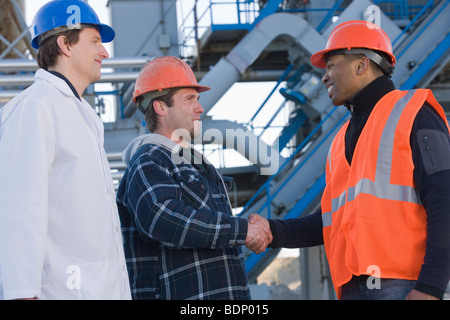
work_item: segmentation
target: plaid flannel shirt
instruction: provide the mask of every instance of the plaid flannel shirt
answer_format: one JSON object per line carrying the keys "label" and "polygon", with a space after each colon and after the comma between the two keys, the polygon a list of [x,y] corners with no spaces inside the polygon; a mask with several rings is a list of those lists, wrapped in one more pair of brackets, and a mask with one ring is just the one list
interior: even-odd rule
{"label": "plaid flannel shirt", "polygon": [[120,215],[132,295],[134,299],[250,299],[243,255],[240,247],[245,241],[247,230],[247,220],[232,216],[231,208],[223,180],[212,165],[205,161],[202,166],[206,171],[202,173],[199,168],[180,156],[182,148],[162,136],[151,134],[146,137],[152,143],[141,145],[131,159],[118,190],[117,201]]}

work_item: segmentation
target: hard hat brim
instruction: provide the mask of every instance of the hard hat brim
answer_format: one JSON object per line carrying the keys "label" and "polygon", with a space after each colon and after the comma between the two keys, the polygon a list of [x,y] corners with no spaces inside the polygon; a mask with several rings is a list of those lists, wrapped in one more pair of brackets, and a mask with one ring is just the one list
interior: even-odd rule
{"label": "hard hat brim", "polygon": [[[212,88],[205,86],[198,85],[196,86],[189,86],[179,87],[182,88],[192,88],[196,89],[198,93],[199,93],[203,92],[208,91]],[[139,96],[134,96],[132,97],[132,101],[133,103],[137,103],[137,99],[143,95],[137,95]],[[177,87],[175,87],[171,89],[177,89]]]}
{"label": "hard hat brim", "polygon": [[[326,67],[326,61],[330,52],[345,49],[349,50],[353,48],[343,47],[340,48],[326,49],[318,52],[312,55],[310,59],[311,64],[314,66],[323,69],[327,68]],[[389,62],[391,66],[394,66],[396,62],[396,57],[392,54],[388,52],[377,49],[379,48],[364,47],[364,48],[369,50],[380,51],[386,54],[389,58]]]}
{"label": "hard hat brim", "polygon": [[323,50],[313,54],[310,59],[311,64],[316,67],[323,69],[325,69],[326,65],[326,58],[327,54],[332,50]]}
{"label": "hard hat brim", "polygon": [[199,86],[193,87],[196,88],[199,93],[203,92],[208,91],[211,89],[210,87],[198,85]]}
{"label": "hard hat brim", "polygon": [[96,26],[99,28],[99,32],[102,39],[102,43],[107,43],[112,41],[115,37],[115,32],[112,27],[109,26],[101,23]]}
{"label": "hard hat brim", "polygon": [[[115,32],[112,27],[108,26],[109,25],[98,23],[100,24],[83,24],[85,28],[86,27],[91,27],[96,29],[99,31],[101,39],[102,39],[102,43],[106,43],[110,42],[114,39],[115,35]],[[39,49],[40,43],[45,40],[46,36],[44,35],[47,33],[43,33],[38,36],[34,37],[31,42],[32,47],[36,49]],[[62,26],[59,32],[54,29],[53,30],[57,31],[52,34],[57,34],[71,29],[64,26]],[[50,33],[52,30],[49,31]]]}

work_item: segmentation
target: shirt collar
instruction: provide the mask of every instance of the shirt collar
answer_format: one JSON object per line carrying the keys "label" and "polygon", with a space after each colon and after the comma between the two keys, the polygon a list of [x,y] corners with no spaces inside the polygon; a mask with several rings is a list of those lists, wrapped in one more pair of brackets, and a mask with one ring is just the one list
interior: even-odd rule
{"label": "shirt collar", "polygon": [[78,93],[72,84],[65,76],[58,72],[54,71],[47,71],[50,73],[58,77],[66,82],[66,83],[72,91],[75,96],[81,101],[81,99]]}
{"label": "shirt collar", "polygon": [[370,114],[370,113],[376,104],[383,96],[392,91],[396,89],[393,83],[388,77],[383,75],[379,77],[374,80],[353,97],[354,98],[345,105],[352,112],[352,116],[363,116]]}

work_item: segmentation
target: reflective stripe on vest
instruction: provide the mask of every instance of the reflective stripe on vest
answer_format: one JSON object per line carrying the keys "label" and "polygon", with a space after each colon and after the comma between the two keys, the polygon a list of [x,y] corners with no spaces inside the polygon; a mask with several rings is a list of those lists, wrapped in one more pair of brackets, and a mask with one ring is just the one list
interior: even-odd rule
{"label": "reflective stripe on vest", "polygon": [[349,201],[354,200],[360,193],[369,194],[380,199],[396,200],[418,204],[421,203],[416,189],[409,186],[396,185],[390,184],[391,170],[395,132],[398,123],[401,115],[406,106],[414,94],[416,90],[409,90],[402,98],[398,100],[391,113],[383,130],[379,146],[376,168],[375,182],[363,177],[355,186],[349,188],[337,197],[331,200],[331,211],[322,214],[323,228],[331,226],[333,213],[337,211]]}

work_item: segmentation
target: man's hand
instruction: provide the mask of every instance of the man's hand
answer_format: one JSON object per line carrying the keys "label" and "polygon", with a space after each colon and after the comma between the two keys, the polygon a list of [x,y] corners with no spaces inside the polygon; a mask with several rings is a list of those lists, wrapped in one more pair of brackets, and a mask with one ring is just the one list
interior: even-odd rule
{"label": "man's hand", "polygon": [[424,293],[418,291],[414,289],[410,291],[406,298],[406,300],[439,300],[438,298]]}
{"label": "man's hand", "polygon": [[251,214],[248,219],[249,222],[248,227],[247,237],[245,243],[248,248],[258,254],[266,250],[267,246],[271,243],[273,238],[270,230],[270,226],[268,221],[264,218],[257,214]]}

